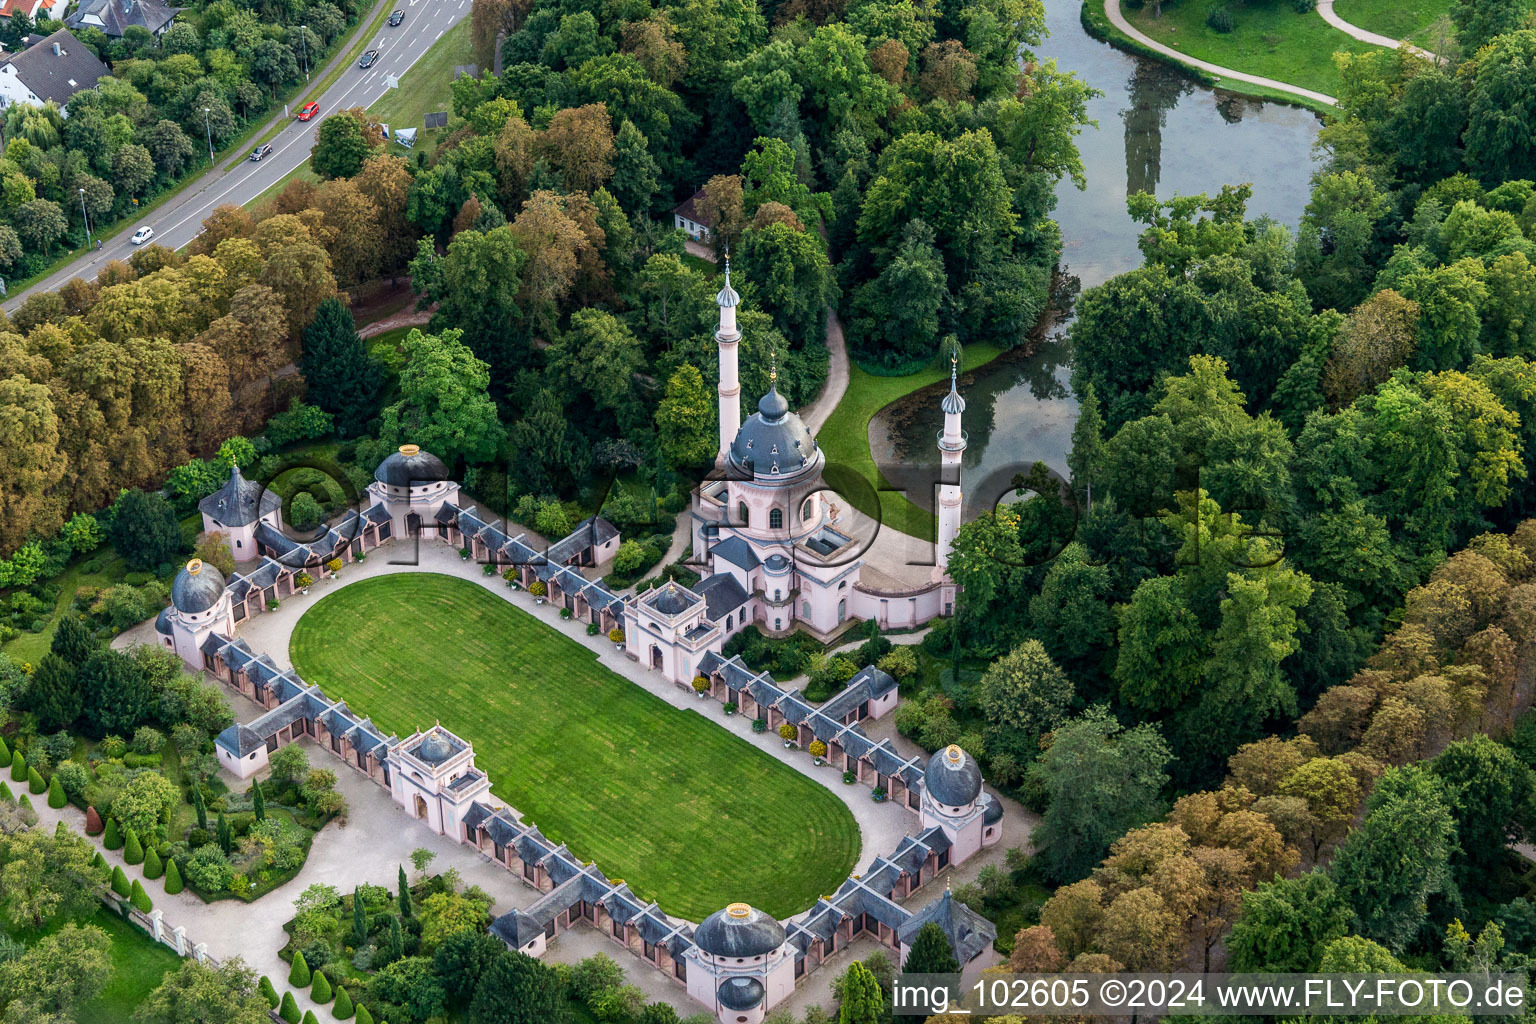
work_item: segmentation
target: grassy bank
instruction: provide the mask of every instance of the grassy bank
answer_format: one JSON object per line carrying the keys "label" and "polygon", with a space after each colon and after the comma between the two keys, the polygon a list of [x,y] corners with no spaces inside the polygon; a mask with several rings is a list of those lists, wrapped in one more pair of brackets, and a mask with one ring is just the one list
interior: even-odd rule
{"label": "grassy bank", "polygon": [[[936,363],[916,373],[896,378],[871,375],[855,364],[851,365],[848,390],[816,436],[830,466],[846,468],[868,482],[872,491],[845,488],[838,492],[862,513],[878,517],[883,525],[924,540],[935,537],[934,517],[898,492],[878,489],[887,485],[873,460],[868,441],[869,422],[878,411],[901,397],[948,377],[948,367]],[[975,344],[964,349],[962,369],[970,371],[998,357],[1005,350],[993,344]]]}
{"label": "grassy bank", "polygon": [[[422,128],[425,113],[451,111],[451,85],[454,66],[473,63],[473,51],[469,19],[464,19],[444,33],[401,78],[398,88],[390,90],[367,109],[370,116],[395,128]],[[431,154],[447,129],[422,129],[418,135],[416,150]],[[405,152],[390,143],[389,150],[395,153]]]}
{"label": "grassy bank", "polygon": [[[1236,70],[1281,81],[1330,95],[1337,95],[1341,83],[1332,59],[1335,52],[1362,53],[1375,48],[1329,26],[1316,12],[1297,13],[1289,3],[1247,4],[1226,0],[1177,0],[1163,3],[1160,17],[1155,17],[1156,5],[1149,2],[1137,10],[1121,5],[1127,21],[1140,32],[1191,57]],[[1210,12],[1221,5],[1231,14],[1232,30],[1223,34],[1205,24]]]}
{"label": "grassy bank", "polygon": [[1336,0],[1334,8],[1336,14],[1345,21],[1366,30],[1399,39],[1405,38],[1421,46],[1434,41],[1430,29],[1439,19],[1448,15],[1449,0]]}

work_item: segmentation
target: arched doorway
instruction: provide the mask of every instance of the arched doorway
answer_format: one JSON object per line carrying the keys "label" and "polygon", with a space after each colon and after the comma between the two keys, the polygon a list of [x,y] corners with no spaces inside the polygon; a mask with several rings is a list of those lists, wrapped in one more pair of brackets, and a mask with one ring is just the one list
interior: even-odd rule
{"label": "arched doorway", "polygon": [[839,601],[837,608],[837,621],[840,623],[844,621],[846,617],[846,599],[844,599]]}
{"label": "arched doorway", "polygon": [[410,512],[406,518],[407,532],[408,536],[418,536],[421,530],[422,522],[420,515],[414,512]]}
{"label": "arched doorway", "polygon": [[651,648],[651,653],[652,669],[660,671],[663,667],[663,653],[658,645],[653,644]]}
{"label": "arched doorway", "polygon": [[415,817],[424,820],[428,817],[428,808],[424,799],[419,794],[414,797],[414,803]]}

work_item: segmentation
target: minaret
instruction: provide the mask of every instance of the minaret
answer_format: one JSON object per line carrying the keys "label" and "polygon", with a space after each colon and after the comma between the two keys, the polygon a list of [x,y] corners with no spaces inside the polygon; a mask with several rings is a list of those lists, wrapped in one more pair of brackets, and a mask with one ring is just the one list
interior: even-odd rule
{"label": "minaret", "polygon": [[719,310],[719,326],[715,336],[718,347],[719,381],[718,387],[720,452],[722,456],[727,452],[741,425],[740,388],[738,377],[738,348],[741,337],[736,324],[736,310],[741,298],[731,287],[729,257],[727,253],[725,260],[725,282],[716,299]]}
{"label": "minaret", "polygon": [[965,401],[957,391],[957,359],[952,356],[951,390],[944,398],[941,405],[944,416],[944,426],[938,438],[938,445],[941,455],[941,474],[939,491],[936,557],[936,575],[943,575],[946,569],[950,550],[961,520],[962,493],[961,482],[961,460],[968,441],[961,427],[961,415],[965,408]]}

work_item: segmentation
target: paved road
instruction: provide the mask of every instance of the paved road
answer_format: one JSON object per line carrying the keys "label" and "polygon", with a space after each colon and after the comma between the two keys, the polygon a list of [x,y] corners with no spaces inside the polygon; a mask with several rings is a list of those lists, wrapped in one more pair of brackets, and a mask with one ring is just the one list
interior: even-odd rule
{"label": "paved road", "polygon": [[1336,98],[1322,93],[1305,89],[1280,81],[1237,71],[1191,57],[1148,36],[1136,29],[1122,14],[1119,0],[1104,0],[1104,10],[1111,23],[1118,29],[1142,45],[1170,57],[1185,65],[1226,78],[1233,79],[1306,98],[1330,106],[1336,105]]}
{"label": "paved road", "polygon": [[[367,107],[387,92],[386,76],[402,74],[448,30],[470,13],[470,0],[383,0],[379,7],[399,6],[407,12],[403,24],[395,29],[382,24],[370,45],[381,50],[378,62],[366,71],[351,65],[319,99],[320,115],[306,124],[293,120],[271,141],[273,152],[260,163],[241,161],[217,166],[194,185],[144,219],[128,226],[99,250],[79,258],[25,291],[8,295],[2,307],[9,313],[33,292],[55,290],[73,277],[93,276],[102,264],[113,259],[125,259],[135,250],[129,239],[140,224],[147,224],[155,230],[154,242],[173,248],[185,246],[200,230],[202,221],[221,203],[248,203],[307,160],[320,122],[329,113],[355,106]],[[365,23],[371,20],[377,6],[363,15]],[[323,77],[324,69],[316,69],[315,77]],[[291,108],[295,114],[302,103],[295,103]]]}

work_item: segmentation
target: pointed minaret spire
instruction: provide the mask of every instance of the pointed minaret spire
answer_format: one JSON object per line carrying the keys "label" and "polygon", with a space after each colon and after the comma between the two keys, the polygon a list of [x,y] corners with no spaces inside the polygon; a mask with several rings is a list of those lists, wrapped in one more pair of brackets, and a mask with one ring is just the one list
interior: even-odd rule
{"label": "pointed minaret spire", "polygon": [[715,298],[719,309],[719,325],[715,337],[718,348],[719,378],[718,383],[720,454],[724,455],[733,441],[741,425],[740,388],[738,377],[738,347],[741,337],[736,325],[736,308],[740,302],[740,297],[730,285],[729,251],[725,255],[725,276],[724,285]]}
{"label": "pointed minaret spire", "polygon": [[961,470],[962,455],[967,445],[966,435],[961,426],[961,415],[965,408],[965,401],[958,391],[958,354],[951,354],[951,388],[940,404],[944,415],[944,426],[938,441],[941,458],[936,555],[936,575],[942,575],[946,572],[949,554],[960,524],[962,503]]}

